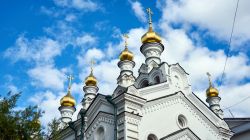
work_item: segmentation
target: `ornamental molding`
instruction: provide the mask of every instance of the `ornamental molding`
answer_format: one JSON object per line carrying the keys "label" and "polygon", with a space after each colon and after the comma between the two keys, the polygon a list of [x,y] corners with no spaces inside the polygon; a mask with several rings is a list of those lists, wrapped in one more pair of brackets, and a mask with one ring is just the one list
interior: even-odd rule
{"label": "ornamental molding", "polygon": [[118,97],[113,98],[113,102],[114,100],[115,104],[119,104],[120,102],[129,101],[133,102],[139,105],[141,105],[145,104],[146,100],[147,99],[141,98],[143,97],[138,96],[128,93],[124,93],[117,96]]}
{"label": "ornamental molding", "polygon": [[[179,92],[175,95],[167,97],[152,101],[153,102],[147,102],[143,108],[142,109],[142,115],[145,115],[156,111],[161,110],[172,107],[174,105],[179,103],[183,105],[182,106],[190,112],[191,112],[192,116],[196,118],[196,120],[200,122],[210,133],[219,139],[220,137],[220,135],[218,133],[218,128],[211,123],[208,123],[207,119],[204,115],[195,109],[191,107],[192,105],[188,102],[190,101],[186,100],[183,94],[184,93]],[[213,126],[215,127],[210,127]]]}
{"label": "ornamental molding", "polygon": [[[101,110],[102,112],[101,107],[102,106],[106,106],[110,108],[113,108],[113,106],[109,103],[105,100],[107,99],[103,99],[103,96],[97,96],[95,100],[93,100],[89,107],[88,107],[86,115],[89,119],[88,119],[91,123],[96,116],[98,112],[99,113]],[[114,113],[112,112],[107,112],[110,113]]]}
{"label": "ornamental molding", "polygon": [[104,124],[112,125],[113,127],[114,123],[114,116],[113,114],[109,114],[104,112],[99,112],[97,116],[90,124],[85,132],[85,135],[87,139],[89,139],[100,125],[102,123],[106,123]]}
{"label": "ornamental molding", "polygon": [[165,137],[161,138],[161,140],[199,140],[201,139],[197,137],[199,136],[197,136],[188,128],[184,128],[186,129],[177,130],[179,131],[174,132],[171,134]]}
{"label": "ornamental molding", "polygon": [[139,90],[140,95],[144,96],[145,95],[154,93],[154,95],[156,91],[157,92],[169,89],[170,87],[168,82],[163,82],[165,83],[159,83],[161,84],[154,85],[140,89]]}
{"label": "ornamental molding", "polygon": [[117,121],[118,125],[125,123],[127,123],[135,125],[139,125],[139,124],[141,120],[141,116],[136,115],[138,114],[133,114],[128,112],[124,112],[122,115],[121,113]]}

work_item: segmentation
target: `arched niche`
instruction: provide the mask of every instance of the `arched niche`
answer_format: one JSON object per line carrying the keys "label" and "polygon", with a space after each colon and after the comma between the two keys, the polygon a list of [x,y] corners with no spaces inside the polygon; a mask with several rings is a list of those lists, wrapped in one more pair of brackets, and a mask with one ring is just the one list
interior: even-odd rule
{"label": "arched niche", "polygon": [[140,85],[140,88],[143,88],[149,86],[149,84],[148,79],[147,81],[146,79],[142,81]]}
{"label": "arched niche", "polygon": [[105,132],[103,127],[102,126],[100,127],[96,130],[95,140],[105,140]]}
{"label": "arched niche", "polygon": [[160,82],[160,75],[159,77],[158,75],[154,77],[154,84],[159,84]]}

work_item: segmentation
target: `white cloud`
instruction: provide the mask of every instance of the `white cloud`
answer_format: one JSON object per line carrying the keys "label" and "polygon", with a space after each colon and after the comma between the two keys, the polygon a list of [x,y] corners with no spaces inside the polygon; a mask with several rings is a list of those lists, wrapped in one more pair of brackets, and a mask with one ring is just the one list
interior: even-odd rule
{"label": "white cloud", "polygon": [[73,14],[67,14],[65,18],[66,21],[70,22],[75,21],[77,17]]}
{"label": "white cloud", "polygon": [[99,8],[97,4],[98,3],[95,3],[91,0],[54,0],[55,4],[58,6],[72,8],[85,11],[94,11],[98,9]]}
{"label": "white cloud", "polygon": [[13,60],[14,62],[22,60],[23,61],[33,62],[41,64],[39,63],[53,63],[53,58],[61,54],[62,48],[57,41],[47,38],[41,38],[29,40],[23,36],[19,36],[17,40],[16,41],[15,46],[11,47],[6,50],[4,55],[9,58]]}
{"label": "white cloud", "polygon": [[9,91],[10,91],[15,94],[19,92],[20,92],[15,85],[11,84],[12,85],[8,85],[8,87]]}
{"label": "white cloud", "polygon": [[[208,30],[210,34],[220,39],[228,40],[231,31],[233,19],[237,1],[235,0],[205,0],[199,1],[193,0],[177,1],[173,0],[169,0],[161,7],[163,15],[162,21],[163,20],[166,22],[176,23],[180,23],[184,24],[189,23],[193,24],[204,30]],[[237,44],[242,44],[248,40],[249,42],[250,36],[250,30],[246,29],[248,27],[250,19],[250,9],[247,7],[250,5],[250,1],[244,0],[246,1],[240,1],[239,4],[237,16],[235,26],[234,34],[234,38],[233,42]]]}
{"label": "white cloud", "polygon": [[30,99],[29,97],[29,101],[37,105],[38,105],[39,109],[40,109],[45,112],[44,113],[41,119],[42,125],[46,127],[49,122],[54,118],[60,118],[60,113],[58,109],[58,108],[60,105],[60,99],[66,94],[61,92],[60,92],[58,96],[52,92],[50,91],[44,91],[46,92],[41,92],[34,94]]}
{"label": "white cloud", "polygon": [[76,38],[76,45],[85,47],[89,45],[94,45],[92,44],[96,43],[96,38],[90,35],[86,34],[87,35],[80,36]]}
{"label": "white cloud", "polygon": [[96,61],[100,60],[105,57],[105,55],[101,50],[96,48],[91,48],[93,49],[89,49],[85,54],[79,54],[77,57],[78,62],[78,66],[81,67],[85,65],[89,65],[91,61],[92,60]]}
{"label": "white cloud", "polygon": [[33,79],[32,84],[37,87],[50,88],[48,89],[60,90],[64,89],[64,82],[66,78],[65,74],[61,71],[57,69],[51,65],[44,65],[42,66],[38,66],[28,71],[28,75]]}
{"label": "white cloud", "polygon": [[135,2],[130,1],[132,8],[136,16],[140,21],[145,22],[146,20],[146,15],[144,11],[144,9],[139,1],[133,1]]}

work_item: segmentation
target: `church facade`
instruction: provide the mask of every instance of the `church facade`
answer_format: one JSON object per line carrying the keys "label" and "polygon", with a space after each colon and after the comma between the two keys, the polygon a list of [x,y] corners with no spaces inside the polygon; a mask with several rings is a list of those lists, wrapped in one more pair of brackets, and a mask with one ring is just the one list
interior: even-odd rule
{"label": "church facade", "polygon": [[228,140],[234,135],[223,117],[223,112],[220,107],[220,99],[218,90],[212,84],[211,79],[206,92],[208,106],[203,102],[192,92],[191,87],[188,81],[188,73],[178,64],[170,64],[161,61],[161,54],[164,50],[164,46],[161,42],[161,37],[153,30],[151,18],[150,9],[148,9],[149,17],[149,30],[141,38],[142,44],[140,48],[141,53],[145,56],[145,62],[138,70],[139,74],[137,78],[133,74],[133,69],[135,65],[133,53],[129,51],[127,42],[125,42],[125,49],[121,52],[118,66],[120,69],[120,74],[117,79],[117,87],[111,95],[103,95],[98,92],[97,80],[92,69],[90,75],[86,78],[83,90],[85,94],[82,103],[82,108],[78,115],[77,119],[74,123],[71,118],[75,110],[75,101],[70,92],[70,86],[67,94],[61,100],[59,110],[62,116],[62,122],[66,127],[60,132],[59,139],[68,140],[78,139],[85,140]]}

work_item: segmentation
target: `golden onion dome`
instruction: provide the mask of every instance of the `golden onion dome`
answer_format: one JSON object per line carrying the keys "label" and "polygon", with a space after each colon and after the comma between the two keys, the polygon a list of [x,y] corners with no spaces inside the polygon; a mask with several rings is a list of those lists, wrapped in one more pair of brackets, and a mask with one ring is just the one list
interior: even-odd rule
{"label": "golden onion dome", "polygon": [[96,86],[97,84],[97,80],[94,76],[92,70],[91,71],[91,72],[89,76],[87,77],[86,77],[85,81],[85,85],[88,86]]}
{"label": "golden onion dome", "polygon": [[161,42],[161,38],[157,33],[153,31],[152,27],[150,27],[148,32],[145,33],[141,38],[141,42],[144,43],[158,42],[159,44]]}
{"label": "golden onion dome", "polygon": [[61,98],[60,102],[61,106],[67,106],[71,107],[75,106],[76,102],[75,100],[70,93],[70,91],[68,91],[67,95],[66,95],[62,98]]}
{"label": "golden onion dome", "polygon": [[147,8],[147,10],[149,18],[149,28],[148,32],[145,33],[141,38],[142,43],[147,43],[156,42],[160,43],[161,42],[161,38],[157,33],[153,31],[152,22],[152,17],[151,17],[153,13],[152,12],[150,8]]}
{"label": "golden onion dome", "polygon": [[211,86],[212,87],[209,87],[206,91],[207,98],[208,97],[218,97],[219,93],[217,89]]}
{"label": "golden onion dome", "polygon": [[206,89],[206,93],[207,97],[218,97],[219,93],[219,91],[215,88],[213,86],[211,81],[211,77],[210,73],[207,73],[207,74],[209,81],[209,86],[207,90]]}
{"label": "golden onion dome", "polygon": [[127,47],[125,47],[125,48],[121,53],[119,57],[121,62],[122,61],[127,60],[132,61],[134,57],[133,53],[129,51]]}

